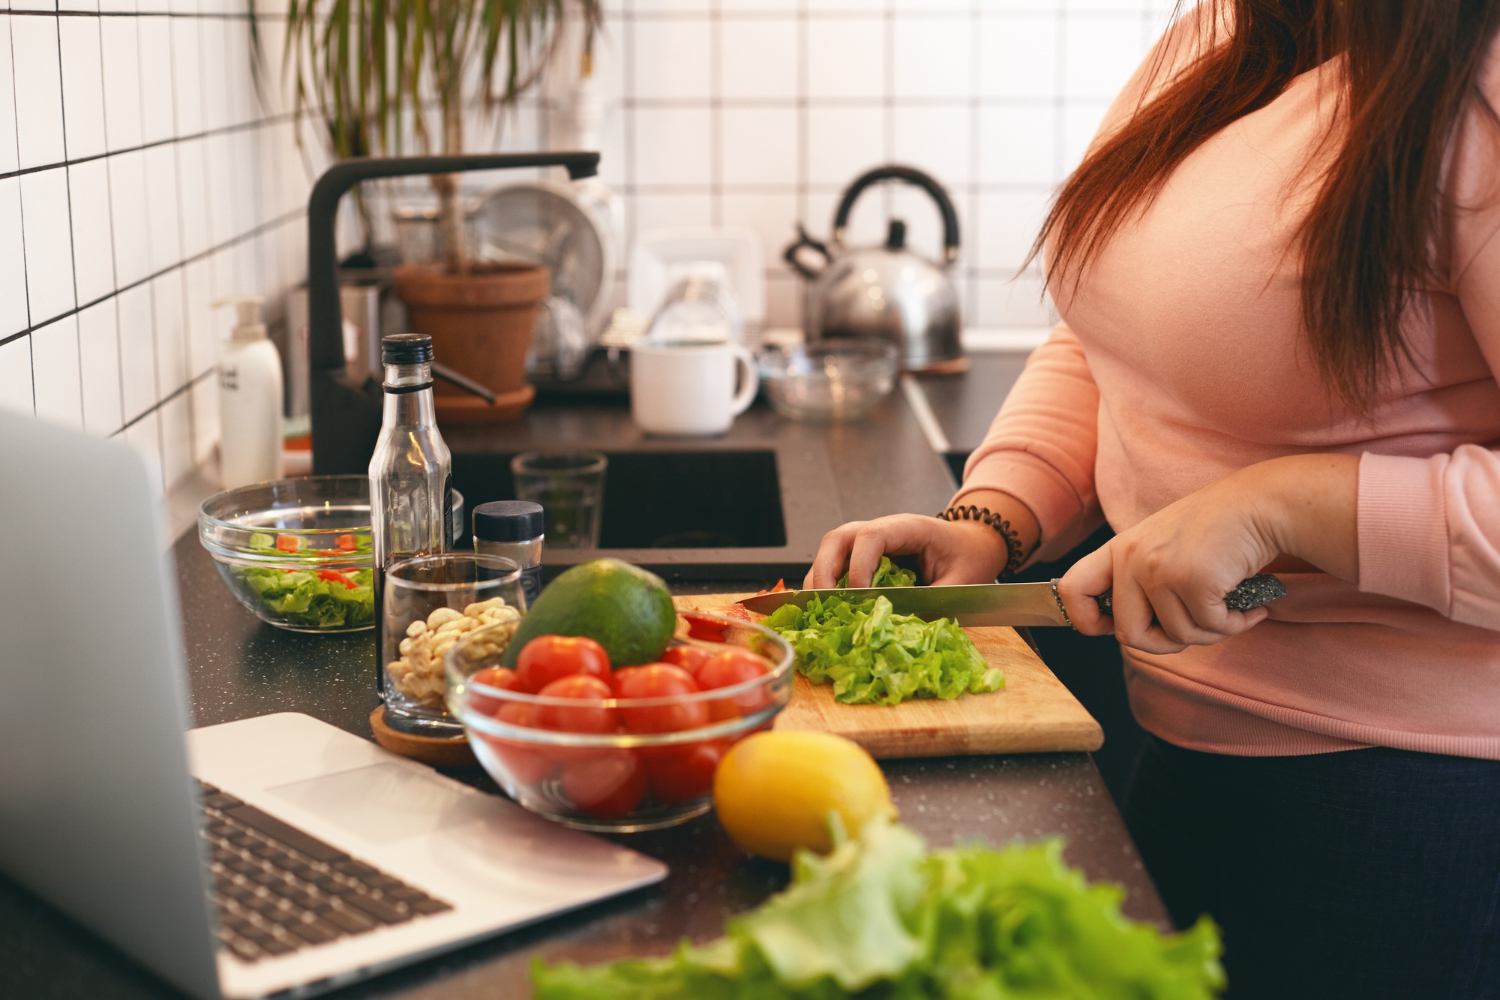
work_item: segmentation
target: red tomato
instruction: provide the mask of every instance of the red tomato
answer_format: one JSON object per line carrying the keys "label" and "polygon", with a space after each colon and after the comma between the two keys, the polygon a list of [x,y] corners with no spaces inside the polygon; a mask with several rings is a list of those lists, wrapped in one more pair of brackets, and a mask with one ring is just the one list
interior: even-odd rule
{"label": "red tomato", "polygon": [[356,584],[342,573],[331,569],[324,568],[317,570],[316,575],[321,579],[327,582],[337,582],[352,590],[356,588]]}
{"label": "red tomato", "polygon": [[300,550],[301,546],[301,540],[297,536],[287,535],[277,535],[275,543],[275,548],[280,551],[287,553],[294,553]]}
{"label": "red tomato", "polygon": [[[556,762],[548,756],[543,749],[520,741],[491,736],[485,736],[486,741],[508,773],[520,784],[534,784],[549,778],[555,770]],[[501,723],[528,728],[538,728],[538,706],[510,701],[501,708],[496,717]]]}
{"label": "red tomato", "polygon": [[576,674],[587,675],[606,680],[610,673],[610,661],[607,653],[597,641],[584,637],[543,635],[530,640],[519,654],[516,666],[524,691],[538,694],[541,689],[561,678]]}
{"label": "red tomato", "polygon": [[694,799],[710,791],[715,771],[728,746],[728,739],[697,742],[677,747],[661,748],[644,759],[653,794],[664,804],[676,804]]}
{"label": "red tomato", "polygon": [[697,672],[713,654],[699,647],[687,644],[670,647],[664,651],[660,661],[678,666],[696,679]]}
{"label": "red tomato", "polygon": [[[690,674],[675,665],[664,663],[654,663],[622,672],[617,686],[620,699],[683,698],[700,690]],[[654,733],[678,731],[696,728],[709,724],[708,706],[698,701],[678,701],[654,706],[622,707],[619,714],[626,727],[633,732]]]}
{"label": "red tomato", "polygon": [[614,732],[617,726],[616,710],[603,703],[614,697],[614,693],[605,681],[597,677],[582,675],[572,675],[553,681],[538,693],[542,698],[577,699],[581,703],[576,706],[540,705],[539,722],[542,727],[561,732],[597,734]]}
{"label": "red tomato", "polygon": [[637,756],[628,750],[603,750],[586,757],[565,762],[562,767],[561,792],[578,808],[597,818],[610,819],[626,815],[638,805],[645,793],[647,785],[646,770]]}
{"label": "red tomato", "polygon": [[358,548],[358,540],[356,536],[352,534],[342,534],[336,537],[335,543],[338,550],[352,551]]}
{"label": "red tomato", "polygon": [[[503,690],[519,690],[519,679],[515,671],[499,666],[491,666],[482,669],[469,677],[467,682]],[[468,705],[476,711],[492,715],[496,713],[503,703],[499,700],[479,693],[470,689],[468,693]]]}
{"label": "red tomato", "polygon": [[[701,667],[695,679],[704,690],[732,687],[764,676],[770,672],[769,664],[760,656],[741,649],[729,649],[715,655]],[[712,721],[722,721],[751,714],[770,702],[770,692],[760,686],[726,697],[709,701],[708,705]]]}

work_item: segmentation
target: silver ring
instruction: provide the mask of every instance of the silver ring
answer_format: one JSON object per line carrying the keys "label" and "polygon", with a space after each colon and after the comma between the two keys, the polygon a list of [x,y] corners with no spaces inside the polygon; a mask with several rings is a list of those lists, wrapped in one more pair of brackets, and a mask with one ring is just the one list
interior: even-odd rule
{"label": "silver ring", "polygon": [[1051,591],[1064,622],[1067,626],[1076,632],[1076,626],[1072,623],[1067,611],[1060,596],[1058,588],[1059,579],[1055,578],[1050,581]]}

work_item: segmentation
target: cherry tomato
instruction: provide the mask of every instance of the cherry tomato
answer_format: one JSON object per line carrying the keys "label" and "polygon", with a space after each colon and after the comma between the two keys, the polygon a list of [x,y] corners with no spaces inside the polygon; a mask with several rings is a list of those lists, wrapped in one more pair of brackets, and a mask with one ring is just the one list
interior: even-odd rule
{"label": "cherry tomato", "polygon": [[[479,670],[468,678],[468,684],[478,684],[503,690],[519,690],[519,679],[515,671],[501,666],[491,666]],[[494,715],[503,703],[499,700],[469,689],[468,694],[468,705],[478,712]]]}
{"label": "cherry tomato", "polygon": [[651,788],[656,797],[664,804],[676,804],[694,799],[710,791],[715,771],[728,746],[728,740],[710,740],[692,743],[678,747],[660,748],[644,758]]}
{"label": "cherry tomato", "polygon": [[626,815],[639,804],[647,788],[646,769],[635,754],[627,750],[603,750],[578,759],[566,761],[562,766],[561,789],[564,796],[580,809],[597,818],[610,819]]}
{"label": "cherry tomato", "polygon": [[618,722],[615,709],[603,703],[614,697],[614,693],[605,681],[597,677],[582,675],[571,675],[553,681],[538,693],[542,698],[579,699],[579,706],[540,705],[539,720],[541,727],[562,732],[596,734],[615,732]]}
{"label": "cherry tomato", "polygon": [[[684,698],[701,690],[691,676],[675,664],[655,663],[628,670],[618,681],[618,694],[621,699],[643,699]],[[650,733],[670,732],[696,728],[709,724],[708,706],[699,701],[678,701],[654,706],[620,708],[620,716],[626,727],[633,732]]]}
{"label": "cherry tomato", "polygon": [[357,536],[350,534],[342,534],[336,537],[335,542],[337,549],[345,551],[352,551],[358,548],[358,541]]}
{"label": "cherry tomato", "polygon": [[300,550],[301,546],[301,539],[296,536],[290,535],[277,535],[275,542],[275,548],[280,551],[287,553],[294,553]]}
{"label": "cherry tomato", "polygon": [[713,654],[699,647],[688,644],[669,647],[661,656],[661,661],[681,667],[685,671],[696,678],[697,672]]}
{"label": "cherry tomato", "polygon": [[[534,784],[549,778],[555,771],[557,763],[540,748],[520,741],[493,736],[485,736],[486,741],[507,773],[519,784]],[[497,715],[499,722],[529,728],[538,728],[538,706],[514,702],[503,705]]]}
{"label": "cherry tomato", "polygon": [[[696,677],[700,687],[707,690],[731,687],[762,677],[769,673],[770,667],[763,658],[742,649],[728,649],[715,655],[701,667]],[[751,714],[769,703],[770,694],[762,685],[722,698],[711,699],[708,703],[711,720],[718,722]]]}
{"label": "cherry tomato", "polygon": [[518,655],[516,669],[525,691],[535,693],[558,679],[575,674],[583,674],[606,680],[610,673],[609,657],[603,646],[591,638],[553,635],[543,635],[530,640]]}

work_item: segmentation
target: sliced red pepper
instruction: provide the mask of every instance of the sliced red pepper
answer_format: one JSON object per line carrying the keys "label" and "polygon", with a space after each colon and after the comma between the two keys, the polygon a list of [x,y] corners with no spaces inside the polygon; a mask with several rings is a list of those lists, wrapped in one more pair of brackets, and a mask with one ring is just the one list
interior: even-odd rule
{"label": "sliced red pepper", "polygon": [[[731,624],[704,617],[691,611],[681,612],[681,617],[689,624],[689,637],[706,641],[721,642],[726,641],[726,632]],[[736,604],[713,609],[712,613],[721,616],[741,619],[748,622],[753,620],[752,613],[741,605]]]}
{"label": "sliced red pepper", "polygon": [[278,535],[276,539],[275,546],[277,550],[287,553],[294,553],[300,550],[302,546],[301,539],[296,536],[288,535]]}
{"label": "sliced red pepper", "polygon": [[785,592],[789,589],[785,583],[784,578],[778,580],[776,584],[768,590],[759,590],[755,596],[759,596],[771,593]]}
{"label": "sliced red pepper", "polygon": [[318,569],[317,576],[321,579],[328,582],[338,582],[343,584],[347,588],[353,590],[358,585],[338,571],[330,569]]}
{"label": "sliced red pepper", "polygon": [[358,540],[356,536],[352,534],[343,534],[336,537],[336,545],[337,549],[345,551],[352,551],[358,548]]}

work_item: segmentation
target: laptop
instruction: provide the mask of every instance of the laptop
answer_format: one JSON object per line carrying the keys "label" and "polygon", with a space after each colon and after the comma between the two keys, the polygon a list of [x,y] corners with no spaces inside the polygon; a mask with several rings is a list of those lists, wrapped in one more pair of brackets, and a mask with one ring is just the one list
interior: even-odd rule
{"label": "laptop", "polygon": [[0,412],[0,761],[0,870],[184,991],[202,999],[314,994],[665,878],[666,865],[598,837],[568,830],[303,714],[277,714],[191,730],[182,634],[158,474],[131,448]]}

